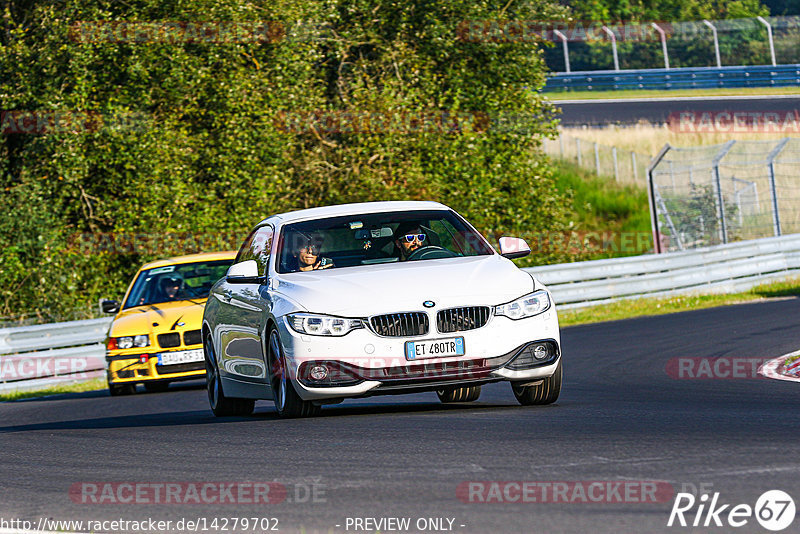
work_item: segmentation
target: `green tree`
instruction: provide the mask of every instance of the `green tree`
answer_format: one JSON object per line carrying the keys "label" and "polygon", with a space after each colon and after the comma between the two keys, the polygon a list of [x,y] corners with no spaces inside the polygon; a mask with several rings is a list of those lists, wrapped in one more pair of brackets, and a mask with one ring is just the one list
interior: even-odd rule
{"label": "green tree", "polygon": [[[86,309],[102,295],[120,295],[137,266],[150,259],[195,251],[180,236],[219,235],[219,247],[234,248],[253,224],[270,213],[341,202],[398,199],[441,200],[463,213],[481,229],[491,234],[560,229],[565,225],[564,201],[553,186],[552,169],[538,148],[541,138],[554,132],[553,108],[535,92],[546,80],[540,42],[470,42],[459,39],[458,29],[463,20],[552,19],[564,10],[544,2],[339,0],[262,3],[243,0],[141,0],[125,3],[108,0],[61,0],[39,3],[10,0],[2,5],[0,36],[0,96],[5,110],[86,114],[89,122],[102,116],[102,128],[71,125],[40,135],[7,133],[0,138],[0,177],[6,213],[0,227],[2,316],[23,311],[61,313],[73,308]],[[119,40],[121,22],[269,21],[275,32],[268,41],[172,42],[163,39]],[[324,129],[314,116],[347,113],[392,113],[398,118],[430,113],[448,116],[464,113],[480,119],[455,131],[448,128],[366,132]],[[122,246],[119,235],[162,235],[156,250]],[[491,126],[498,117],[531,117],[523,131]],[[303,118],[298,128],[286,128],[281,118],[287,112]],[[82,22],[104,22],[117,33],[108,34]],[[558,255],[532,258],[545,263]]]}

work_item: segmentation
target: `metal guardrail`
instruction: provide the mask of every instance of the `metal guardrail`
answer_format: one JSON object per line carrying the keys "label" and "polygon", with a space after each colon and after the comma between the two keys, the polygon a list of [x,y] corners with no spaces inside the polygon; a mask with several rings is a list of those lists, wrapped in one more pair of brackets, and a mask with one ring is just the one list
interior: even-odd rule
{"label": "metal guardrail", "polygon": [[559,308],[566,309],[606,303],[622,299],[666,296],[675,294],[743,291],[765,282],[800,275],[800,233],[786,236],[767,238],[678,252],[543,266],[525,269],[533,274],[550,289]]}
{"label": "metal guardrail", "polygon": [[104,341],[112,318],[106,318],[0,329],[0,392],[44,387],[103,376],[106,368]]}
{"label": "metal guardrail", "polygon": [[[559,308],[566,309],[605,303],[622,299],[662,296],[681,293],[742,291],[767,281],[800,275],[800,234],[766,238],[686,251],[526,268],[549,287]],[[104,340],[111,318],[89,320],[0,329],[0,392],[49,386],[66,381],[82,380],[102,376],[106,369]]]}
{"label": "metal guardrail", "polygon": [[591,90],[680,89],[744,87],[789,86],[800,85],[800,64],[746,66],[674,68],[675,69],[647,69],[610,71],[606,70],[559,73],[549,76],[543,90],[547,92],[577,90]]}

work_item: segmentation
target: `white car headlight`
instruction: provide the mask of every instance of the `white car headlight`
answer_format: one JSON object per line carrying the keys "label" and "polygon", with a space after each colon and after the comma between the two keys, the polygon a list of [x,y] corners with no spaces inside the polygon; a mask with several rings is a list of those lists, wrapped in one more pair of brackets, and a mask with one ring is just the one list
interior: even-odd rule
{"label": "white car headlight", "polygon": [[548,310],[551,306],[551,302],[547,292],[543,290],[539,290],[508,303],[496,306],[494,311],[495,315],[505,316],[514,320],[530,317],[540,314]]}
{"label": "white car headlight", "polygon": [[304,334],[328,336],[343,336],[353,330],[365,327],[361,319],[355,319],[305,313],[296,313],[287,316],[289,325],[296,331]]}
{"label": "white car headlight", "polygon": [[140,348],[142,347],[146,347],[150,345],[149,339],[149,335],[143,335],[129,336],[117,337],[116,342],[117,348],[124,349],[128,349],[134,347]]}

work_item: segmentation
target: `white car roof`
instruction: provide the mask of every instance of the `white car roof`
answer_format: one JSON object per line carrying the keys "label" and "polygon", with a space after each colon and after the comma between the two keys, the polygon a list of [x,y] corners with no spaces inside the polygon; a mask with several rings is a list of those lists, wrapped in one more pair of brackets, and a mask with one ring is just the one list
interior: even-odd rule
{"label": "white car roof", "polygon": [[264,220],[260,224],[274,218],[280,219],[283,224],[301,220],[323,218],[347,215],[355,215],[369,213],[376,213],[388,211],[450,210],[449,206],[437,202],[429,201],[382,201],[378,202],[353,203],[312,208],[279,214]]}

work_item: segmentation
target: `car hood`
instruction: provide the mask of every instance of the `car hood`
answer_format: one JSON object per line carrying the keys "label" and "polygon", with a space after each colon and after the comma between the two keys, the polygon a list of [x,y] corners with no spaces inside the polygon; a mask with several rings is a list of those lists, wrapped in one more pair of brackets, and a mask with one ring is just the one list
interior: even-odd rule
{"label": "car hood", "polygon": [[[207,299],[193,299],[133,307],[121,311],[115,318],[111,326],[109,335],[115,337],[145,334],[156,334],[171,331],[195,330],[201,328],[204,306]],[[178,323],[185,323],[180,327]]]}
{"label": "car hood", "polygon": [[383,264],[280,275],[276,289],[311,312],[325,313],[356,317],[385,313],[424,310],[423,301],[433,301],[437,309],[454,306],[473,305],[495,305],[510,301],[532,291],[534,284],[531,275],[519,269],[509,260],[498,255],[454,258]]}

